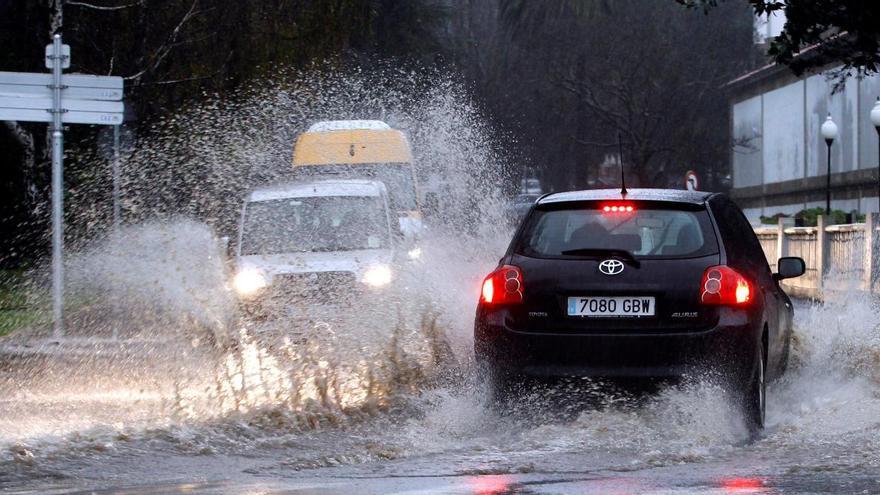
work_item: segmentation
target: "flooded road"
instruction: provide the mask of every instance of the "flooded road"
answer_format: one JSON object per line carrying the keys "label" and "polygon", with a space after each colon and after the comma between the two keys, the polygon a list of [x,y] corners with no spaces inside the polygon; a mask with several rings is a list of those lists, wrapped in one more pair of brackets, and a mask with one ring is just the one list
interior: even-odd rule
{"label": "flooded road", "polygon": [[[570,389],[535,392],[522,399],[523,409],[502,417],[484,402],[484,391],[465,360],[440,363],[417,359],[410,363],[411,378],[396,377],[397,383],[377,379],[359,399],[304,397],[295,407],[279,392],[290,384],[271,385],[270,370],[284,367],[262,364],[244,373],[266,387],[239,395],[238,407],[217,400],[219,392],[195,388],[197,369],[186,386],[177,383],[178,389],[120,383],[89,381],[92,391],[61,388],[28,391],[9,369],[4,374],[0,442],[0,483],[5,493],[492,493],[880,493],[880,376],[876,308],[853,295],[848,299],[819,306],[801,302],[797,309],[797,336],[793,366],[785,378],[769,388],[768,427],[760,438],[751,443],[721,390],[705,380],[668,388],[647,399],[606,393],[598,403],[564,399],[577,394]],[[269,347],[237,352],[247,362]]]}

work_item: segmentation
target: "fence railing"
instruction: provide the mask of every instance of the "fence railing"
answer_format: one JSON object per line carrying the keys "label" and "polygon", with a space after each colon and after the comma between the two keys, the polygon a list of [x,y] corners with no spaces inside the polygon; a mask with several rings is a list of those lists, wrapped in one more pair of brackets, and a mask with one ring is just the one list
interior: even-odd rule
{"label": "fence railing", "polygon": [[878,285],[880,254],[880,215],[873,213],[867,215],[865,223],[838,225],[825,225],[825,217],[819,216],[816,227],[795,227],[790,223],[791,219],[781,218],[775,227],[756,227],[755,231],[772,270],[776,271],[778,257],[795,256],[805,259],[807,270],[804,276],[783,281],[784,288],[794,295],[819,298],[829,291],[857,290],[880,292]]}

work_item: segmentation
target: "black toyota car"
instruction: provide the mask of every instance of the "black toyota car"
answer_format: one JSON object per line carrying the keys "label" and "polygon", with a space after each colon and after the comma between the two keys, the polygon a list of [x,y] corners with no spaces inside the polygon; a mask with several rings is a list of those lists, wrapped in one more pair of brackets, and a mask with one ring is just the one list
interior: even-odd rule
{"label": "black toyota car", "polygon": [[594,377],[608,379],[674,379],[708,369],[725,378],[742,408],[746,423],[755,431],[764,425],[765,382],[781,375],[786,368],[791,340],[793,308],[790,300],[779,286],[780,279],[802,275],[806,267],[800,258],[783,258],[778,261],[778,273],[772,273],[753,230],[740,209],[725,194],[655,189],[632,189],[624,193],[619,190],[593,190],[547,194],[538,200],[523,220],[497,269],[484,280],[476,317],[474,343],[477,362],[486,369],[496,390],[507,390],[528,377]]}

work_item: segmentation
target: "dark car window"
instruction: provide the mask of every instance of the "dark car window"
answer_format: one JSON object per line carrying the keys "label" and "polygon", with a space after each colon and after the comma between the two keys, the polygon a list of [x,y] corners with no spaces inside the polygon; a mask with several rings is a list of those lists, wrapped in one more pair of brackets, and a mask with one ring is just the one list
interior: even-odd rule
{"label": "dark car window", "polygon": [[766,279],[770,277],[770,270],[763,250],[752,227],[739,208],[734,202],[725,196],[715,196],[709,203],[715,218],[720,233],[723,240],[728,263],[735,267],[744,267],[756,275]]}
{"label": "dark car window", "polygon": [[698,257],[718,252],[718,246],[707,212],[703,209],[678,209],[660,205],[634,204],[633,211],[611,212],[604,211],[601,203],[591,202],[558,207],[538,208],[528,220],[517,247],[517,253],[535,257],[555,257],[578,256],[577,250],[624,250],[639,258],[661,258]]}

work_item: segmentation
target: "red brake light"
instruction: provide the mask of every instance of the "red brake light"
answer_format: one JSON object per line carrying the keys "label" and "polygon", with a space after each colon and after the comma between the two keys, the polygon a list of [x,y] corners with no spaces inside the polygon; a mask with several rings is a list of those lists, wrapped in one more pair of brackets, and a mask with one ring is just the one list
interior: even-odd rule
{"label": "red brake light", "polygon": [[601,208],[604,213],[620,214],[621,213],[631,213],[635,211],[635,207],[630,204],[606,204]]}
{"label": "red brake light", "polygon": [[701,284],[701,303],[709,305],[745,305],[751,301],[752,284],[742,275],[730,267],[723,265],[708,267],[704,272]]}
{"label": "red brake light", "polygon": [[522,275],[521,271],[518,267],[510,265],[504,265],[486,277],[482,285],[481,302],[492,304],[517,304],[523,302],[523,293],[524,289]]}
{"label": "red brake light", "polygon": [[489,303],[492,303],[494,298],[494,289],[492,277],[490,276],[484,280],[482,288],[482,301]]}

